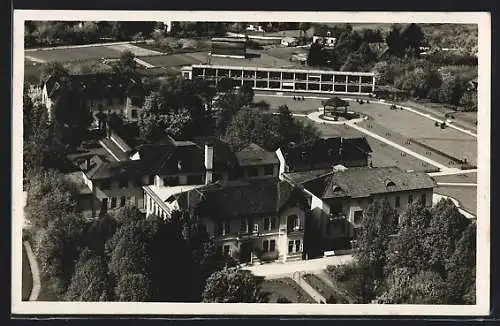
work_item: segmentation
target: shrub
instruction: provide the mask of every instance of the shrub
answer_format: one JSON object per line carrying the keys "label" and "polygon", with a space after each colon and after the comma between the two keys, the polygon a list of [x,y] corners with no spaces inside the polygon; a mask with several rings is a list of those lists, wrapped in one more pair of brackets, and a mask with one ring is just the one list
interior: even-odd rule
{"label": "shrub", "polygon": [[277,303],[291,303],[293,302],[288,299],[288,298],[281,296],[277,299]]}
{"label": "shrub", "polygon": [[350,279],[350,276],[358,272],[358,267],[354,264],[345,264],[347,265],[332,266],[328,266],[327,270],[331,275],[335,281],[340,282],[344,282]]}

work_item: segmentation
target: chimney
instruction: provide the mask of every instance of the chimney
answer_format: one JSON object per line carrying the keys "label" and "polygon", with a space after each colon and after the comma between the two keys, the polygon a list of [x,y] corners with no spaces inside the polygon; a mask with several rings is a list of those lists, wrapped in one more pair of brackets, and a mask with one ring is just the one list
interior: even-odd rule
{"label": "chimney", "polygon": [[205,167],[206,171],[205,184],[209,184],[212,183],[213,177],[213,145],[211,144],[206,143],[205,146],[204,155],[204,159]]}

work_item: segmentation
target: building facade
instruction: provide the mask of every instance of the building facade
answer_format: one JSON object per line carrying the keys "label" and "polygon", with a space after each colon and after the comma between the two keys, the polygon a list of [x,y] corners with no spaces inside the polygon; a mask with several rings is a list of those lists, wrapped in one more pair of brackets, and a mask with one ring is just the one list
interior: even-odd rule
{"label": "building facade", "polygon": [[209,65],[199,64],[182,68],[182,74],[185,79],[204,79],[215,85],[222,78],[228,77],[233,80],[235,86],[240,86],[247,85],[256,90],[266,90],[328,94],[349,94],[368,95],[373,93],[375,89],[375,77],[373,73],[367,72],[344,72],[324,70],[282,68],[252,67],[244,67],[221,65]]}

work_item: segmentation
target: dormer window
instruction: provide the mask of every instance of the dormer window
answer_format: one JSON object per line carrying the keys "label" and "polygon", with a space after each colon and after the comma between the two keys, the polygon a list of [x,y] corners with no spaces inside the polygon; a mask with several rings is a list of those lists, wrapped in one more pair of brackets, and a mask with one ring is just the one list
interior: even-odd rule
{"label": "dormer window", "polygon": [[183,166],[183,165],[182,161],[178,161],[177,166],[179,171],[181,171]]}
{"label": "dormer window", "polygon": [[396,187],[396,184],[391,180],[387,179],[386,181],[385,179],[385,184],[386,188]]}

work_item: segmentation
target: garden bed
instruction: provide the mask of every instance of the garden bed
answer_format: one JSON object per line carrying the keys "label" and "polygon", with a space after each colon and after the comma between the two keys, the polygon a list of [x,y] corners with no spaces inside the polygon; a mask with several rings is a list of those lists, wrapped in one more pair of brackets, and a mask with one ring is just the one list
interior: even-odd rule
{"label": "garden bed", "polygon": [[330,286],[324,282],[317,276],[313,274],[305,274],[304,277],[305,281],[319,293],[327,299],[328,303],[336,303],[340,304],[349,303],[347,299],[342,296]]}
{"label": "garden bed", "polygon": [[285,298],[292,303],[316,303],[314,299],[307,294],[296,282],[289,278],[279,278],[281,279],[265,280],[261,285],[261,290],[268,295],[268,303],[276,303],[279,298]]}

